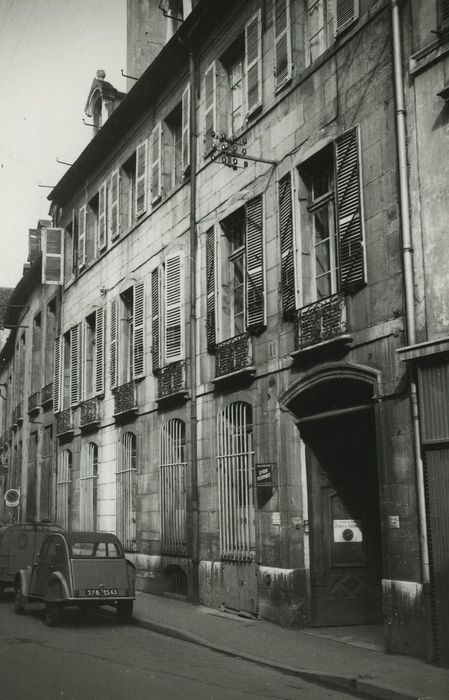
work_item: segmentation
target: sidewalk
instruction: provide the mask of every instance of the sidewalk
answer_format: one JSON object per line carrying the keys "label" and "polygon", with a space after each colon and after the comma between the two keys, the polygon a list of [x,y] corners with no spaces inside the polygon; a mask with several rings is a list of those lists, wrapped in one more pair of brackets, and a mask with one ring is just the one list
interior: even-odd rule
{"label": "sidewalk", "polygon": [[210,648],[221,653],[239,657],[302,677],[328,686],[365,694],[372,697],[387,700],[447,700],[449,696],[449,671],[410,657],[386,654],[382,648],[380,629],[377,640],[363,628],[348,628],[292,630],[261,620],[248,619],[175,599],[138,592],[134,607],[133,623],[144,628]]}

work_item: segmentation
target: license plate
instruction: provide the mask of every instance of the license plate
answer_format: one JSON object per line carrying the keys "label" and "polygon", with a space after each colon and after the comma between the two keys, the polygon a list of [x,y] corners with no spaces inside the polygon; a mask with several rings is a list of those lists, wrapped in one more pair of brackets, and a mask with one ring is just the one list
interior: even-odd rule
{"label": "license plate", "polygon": [[119,593],[118,589],[114,588],[90,588],[86,590],[86,596],[91,598],[108,597],[116,597]]}

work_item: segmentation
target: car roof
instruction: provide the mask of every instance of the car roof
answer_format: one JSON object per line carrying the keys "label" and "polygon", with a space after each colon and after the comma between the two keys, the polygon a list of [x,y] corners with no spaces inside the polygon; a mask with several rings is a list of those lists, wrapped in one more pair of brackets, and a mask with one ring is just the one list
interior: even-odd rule
{"label": "car roof", "polygon": [[89,531],[72,531],[68,532],[65,531],[58,533],[63,536],[70,545],[74,542],[90,542],[94,543],[99,542],[107,542],[120,543],[120,542],[115,534],[107,532]]}

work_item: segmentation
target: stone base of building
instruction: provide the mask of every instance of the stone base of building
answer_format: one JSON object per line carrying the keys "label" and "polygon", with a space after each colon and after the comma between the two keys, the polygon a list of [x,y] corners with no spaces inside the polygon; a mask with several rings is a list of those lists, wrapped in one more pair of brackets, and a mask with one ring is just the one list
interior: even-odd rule
{"label": "stone base of building", "polygon": [[382,583],[383,595],[383,613],[386,647],[388,652],[414,656],[430,660],[434,658],[432,627],[431,605],[430,596],[421,583],[383,579]]}

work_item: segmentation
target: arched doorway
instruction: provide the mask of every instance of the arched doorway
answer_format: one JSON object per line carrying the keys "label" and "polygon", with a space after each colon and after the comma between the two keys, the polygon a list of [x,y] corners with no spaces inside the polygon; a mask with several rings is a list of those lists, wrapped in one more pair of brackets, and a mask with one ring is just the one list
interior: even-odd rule
{"label": "arched doorway", "polygon": [[302,439],[305,444],[309,522],[311,598],[312,624],[319,626],[369,624],[379,623],[382,619],[381,596],[382,563],[376,428],[373,397],[376,383],[376,376],[350,366],[336,366],[314,371],[302,379],[283,396],[284,404],[294,416]]}

